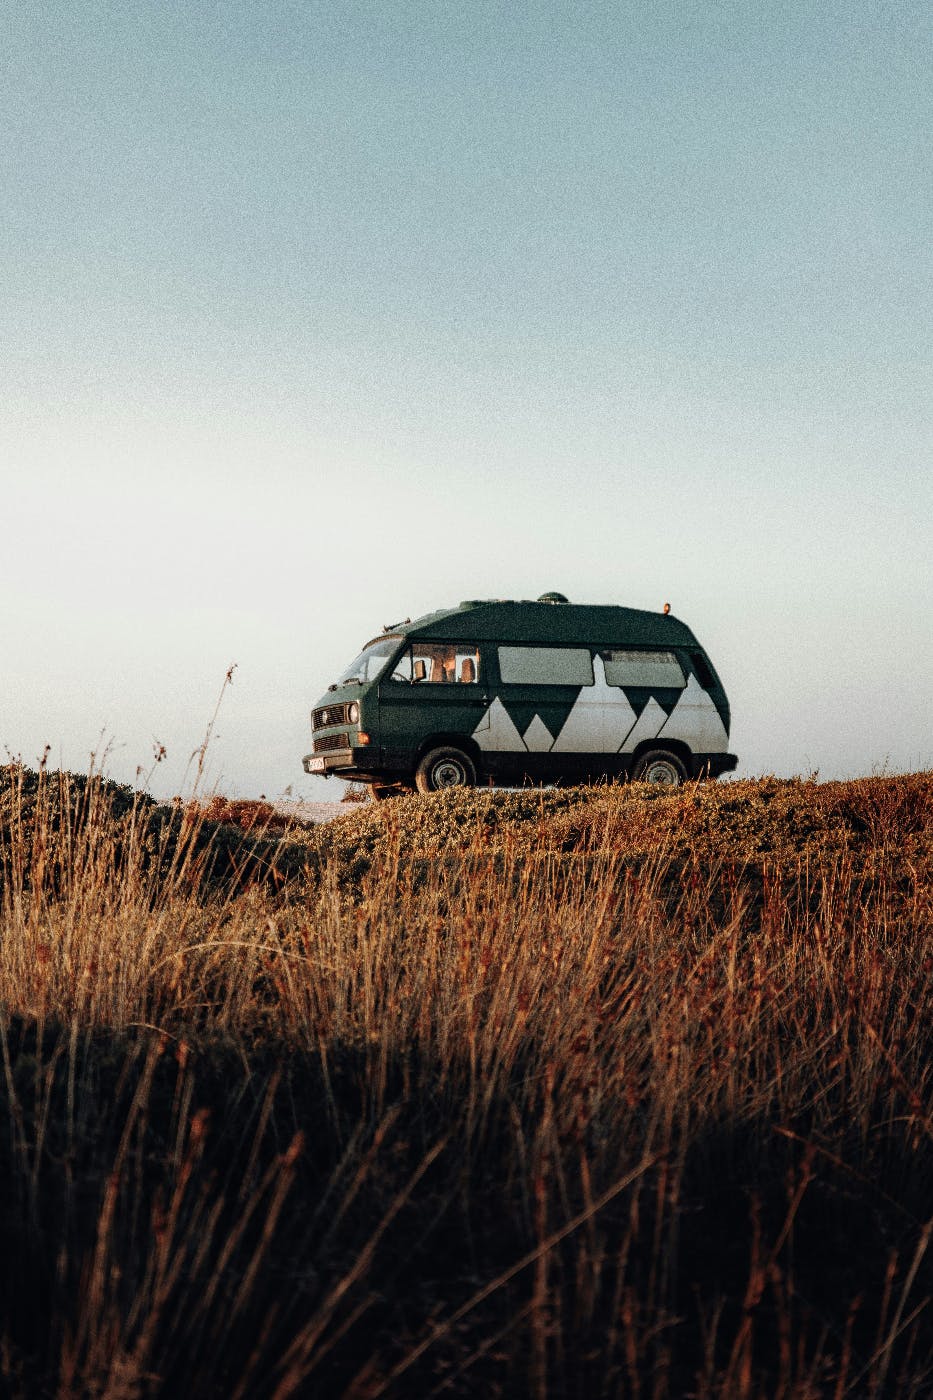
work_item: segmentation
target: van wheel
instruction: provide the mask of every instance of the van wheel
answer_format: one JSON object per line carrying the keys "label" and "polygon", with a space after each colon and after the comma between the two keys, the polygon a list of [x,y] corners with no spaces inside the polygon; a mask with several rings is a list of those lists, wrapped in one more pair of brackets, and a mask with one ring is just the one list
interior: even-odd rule
{"label": "van wheel", "polygon": [[640,757],[632,772],[632,780],[670,787],[680,786],[687,778],[686,768],[680,759],[671,752],[663,750],[649,751]]}
{"label": "van wheel", "polygon": [[474,764],[467,754],[454,747],[442,747],[427,752],[418,765],[415,776],[416,786],[420,792],[427,793],[454,788],[471,788],[476,786],[476,772]]}

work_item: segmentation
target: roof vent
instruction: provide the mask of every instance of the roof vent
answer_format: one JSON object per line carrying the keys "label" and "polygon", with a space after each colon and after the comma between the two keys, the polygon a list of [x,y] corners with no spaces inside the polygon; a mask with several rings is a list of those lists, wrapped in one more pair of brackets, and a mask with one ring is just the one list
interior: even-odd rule
{"label": "roof vent", "polygon": [[566,604],[569,602],[568,598],[560,592],[550,591],[541,595],[537,600],[539,603]]}

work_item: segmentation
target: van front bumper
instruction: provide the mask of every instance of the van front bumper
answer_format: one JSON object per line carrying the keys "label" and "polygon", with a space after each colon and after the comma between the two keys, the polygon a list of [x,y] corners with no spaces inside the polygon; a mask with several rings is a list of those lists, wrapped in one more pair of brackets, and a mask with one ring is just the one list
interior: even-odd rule
{"label": "van front bumper", "polygon": [[374,747],[333,750],[321,753],[311,753],[303,756],[302,765],[305,772],[312,775],[325,776],[336,774],[354,776],[370,770],[378,763],[379,753]]}

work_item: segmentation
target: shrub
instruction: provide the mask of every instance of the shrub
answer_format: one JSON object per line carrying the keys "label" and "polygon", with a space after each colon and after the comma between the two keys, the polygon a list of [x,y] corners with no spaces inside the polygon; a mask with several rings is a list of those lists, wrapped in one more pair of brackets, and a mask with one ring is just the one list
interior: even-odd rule
{"label": "shrub", "polygon": [[9,767],[0,774],[0,1229],[0,1376],[14,1394],[323,1394],[928,1395],[933,1364],[929,1199],[933,1167],[933,774],[874,778],[843,785],[766,780],[661,792],[641,787],[410,796],[348,812],[322,827],[264,827],[256,804],[234,823],[237,804],[163,807],[123,787]]}

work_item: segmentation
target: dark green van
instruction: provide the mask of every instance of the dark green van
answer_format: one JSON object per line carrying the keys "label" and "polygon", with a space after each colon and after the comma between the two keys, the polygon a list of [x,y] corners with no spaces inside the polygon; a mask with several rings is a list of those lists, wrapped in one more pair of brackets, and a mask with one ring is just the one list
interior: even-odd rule
{"label": "dark green van", "polygon": [[376,797],[415,787],[424,792],[458,786],[589,781],[629,777],[675,786],[689,777],[717,776],[736,767],[737,757],[727,752],[730,716],[726,694],[710,660],[688,627],[671,615],[612,606],[574,605],[556,593],[533,602],[472,601],[387,628],[363,648],[312,711],[312,752],[302,760],[306,772],[368,782]]}

